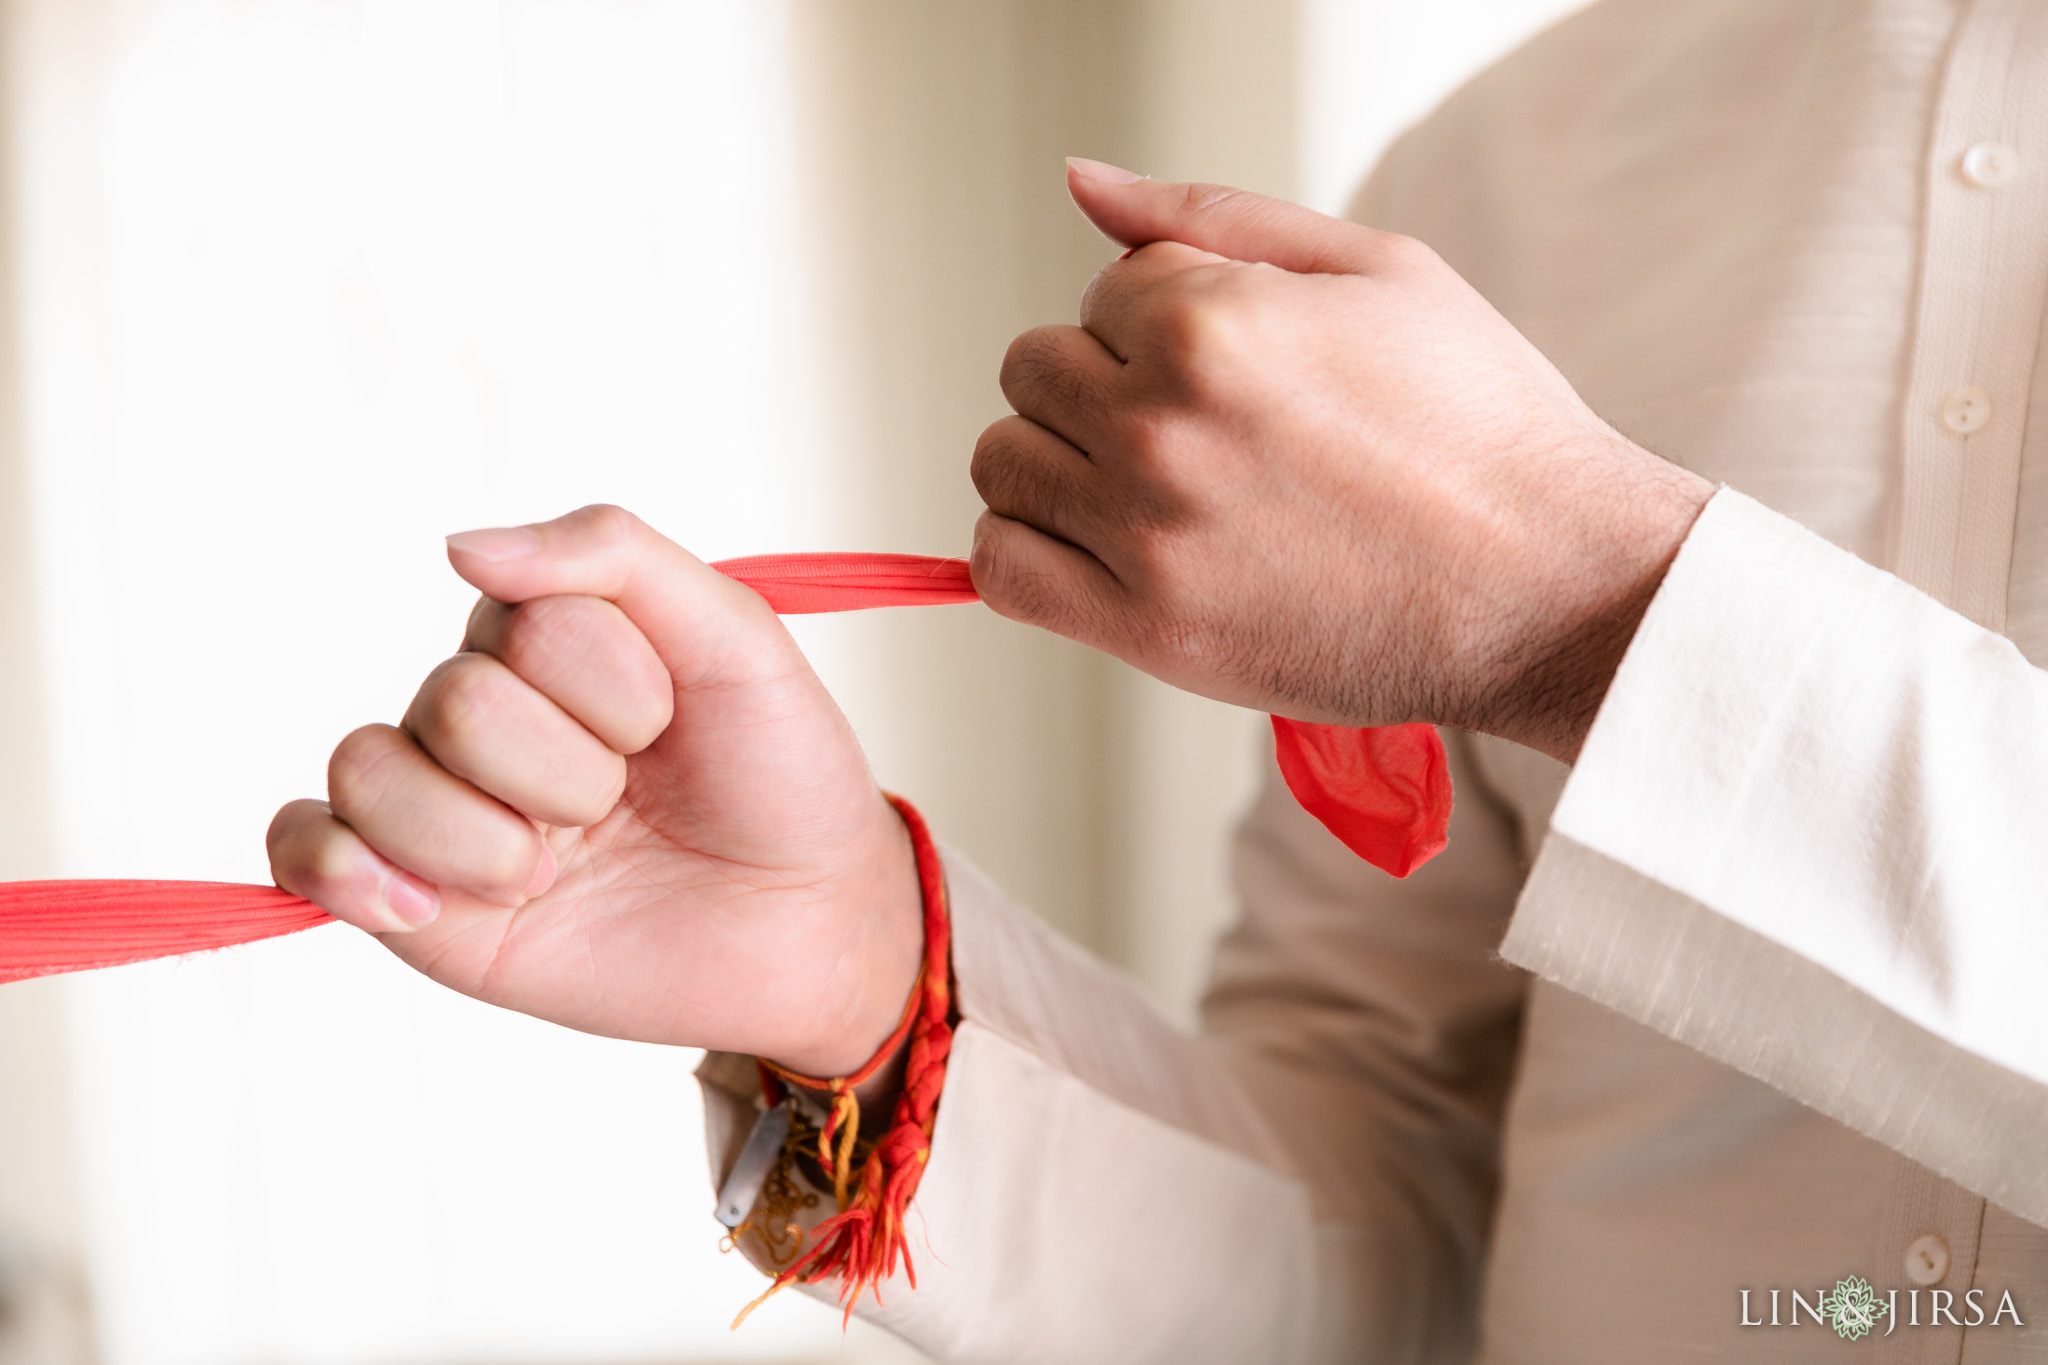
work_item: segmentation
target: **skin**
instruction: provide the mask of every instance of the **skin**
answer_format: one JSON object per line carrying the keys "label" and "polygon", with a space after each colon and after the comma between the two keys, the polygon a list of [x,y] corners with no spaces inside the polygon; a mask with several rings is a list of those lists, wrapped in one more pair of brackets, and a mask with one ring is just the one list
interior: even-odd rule
{"label": "skin", "polygon": [[[1633,445],[1590,412],[1550,364],[1425,246],[1235,190],[1156,183],[1096,163],[1071,162],[1068,187],[1085,214],[1131,252],[1095,277],[1076,326],[1035,328],[1011,345],[1000,378],[1016,414],[987,428],[971,468],[988,509],[974,529],[974,583],[996,611],[1106,650],[1181,688],[1302,719],[1361,725],[1426,720],[1502,735],[1571,762],[1635,628],[1712,487]],[[922,919],[906,831],[878,791],[847,723],[766,604],[617,508],[592,507],[545,524],[451,536],[450,564],[482,593],[461,652],[431,672],[399,726],[366,726],[343,739],[330,764],[328,802],[293,801],[273,821],[269,843],[276,882],[374,934],[410,965],[465,994],[599,1034],[752,1053],[820,1077],[853,1071],[893,1030],[917,974]]]}
{"label": "skin", "polygon": [[342,739],[329,765],[329,802],[295,801],[278,812],[268,837],[276,882],[371,932],[414,968],[463,993],[597,1034],[765,1054],[813,1076],[843,1075],[865,1061],[894,1025],[916,977],[923,930],[907,831],[878,791],[849,727],[767,604],[616,508],[593,507],[542,525],[450,537],[450,563],[482,592],[461,653],[430,673],[399,727],[369,725]]}
{"label": "skin", "polygon": [[1080,327],[1039,327],[1014,341],[1002,366],[1003,391],[1017,412],[984,431],[971,472],[988,508],[975,529],[974,581],[995,610],[1108,651],[1180,688],[1299,719],[1366,726],[1426,720],[1500,735],[1572,762],[1647,603],[1713,487],[1632,444],[1593,414],[1547,360],[1423,244],[1226,187],[1154,183],[1096,163],[1074,162],[1068,180],[1076,202],[1110,238],[1136,249],[1098,273],[1082,300]]}

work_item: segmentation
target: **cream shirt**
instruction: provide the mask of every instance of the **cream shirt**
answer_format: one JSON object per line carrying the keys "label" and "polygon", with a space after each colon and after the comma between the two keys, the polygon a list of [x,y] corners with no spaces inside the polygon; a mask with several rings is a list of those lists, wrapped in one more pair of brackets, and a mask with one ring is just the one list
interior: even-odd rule
{"label": "cream shirt", "polygon": [[[1429,241],[1553,359],[1599,412],[1638,442],[1722,484],[1653,604],[1574,770],[1498,741],[1453,737],[1458,802],[1449,853],[1404,883],[1353,860],[1270,779],[1237,847],[1244,917],[1220,947],[1200,1039],[1176,1035],[1112,974],[1053,937],[953,857],[961,1027],[914,1225],[920,1285],[890,1284],[872,1315],[944,1361],[1637,1362],[1689,1359],[2048,1362],[2048,714],[2048,385],[2036,384],[2048,287],[2048,5],[2020,0],[1607,0],[1545,34],[1470,85],[1394,148],[1359,200],[1361,218]],[[751,1067],[716,1055],[704,1067],[714,1152],[730,1160],[751,1112]],[[1857,1275],[1891,1308],[1861,1342],[1791,1313]]]}

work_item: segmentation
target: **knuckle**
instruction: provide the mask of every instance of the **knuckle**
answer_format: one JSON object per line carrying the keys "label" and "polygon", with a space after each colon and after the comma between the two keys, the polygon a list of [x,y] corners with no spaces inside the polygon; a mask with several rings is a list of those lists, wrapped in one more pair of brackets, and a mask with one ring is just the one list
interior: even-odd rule
{"label": "knuckle", "polygon": [[579,529],[591,536],[601,546],[620,548],[631,545],[639,533],[642,524],[636,516],[623,508],[612,504],[593,504],[582,508],[571,515]]}
{"label": "knuckle", "polygon": [[502,667],[485,655],[465,652],[446,661],[431,674],[424,690],[428,694],[421,718],[431,725],[437,736],[459,745],[479,740],[489,733],[507,701],[508,680]]}
{"label": "knuckle", "polygon": [[323,841],[321,837],[322,829],[329,823],[327,809],[319,803],[306,800],[295,800],[279,808],[266,833],[266,850],[274,875],[279,878],[279,885],[291,889],[289,881],[303,881],[308,872],[316,865]]}
{"label": "knuckle", "polygon": [[1006,556],[998,543],[1003,533],[1001,526],[990,514],[984,513],[976,522],[969,558],[970,577],[979,595],[986,601],[992,602],[1002,597],[1005,587]]}
{"label": "knuckle", "polygon": [[1373,246],[1374,253],[1388,270],[1403,273],[1431,270],[1441,266],[1441,259],[1436,251],[1417,238],[1390,232],[1381,232],[1376,234]]}
{"label": "knuckle", "polygon": [[1027,446],[1032,427],[1026,418],[1012,416],[1001,419],[984,430],[978,439],[970,461],[970,479],[986,504],[992,507],[1014,505],[1025,463]]}
{"label": "knuckle", "polygon": [[1000,476],[1008,454],[1005,448],[1003,428],[1010,419],[1006,418],[987,426],[977,438],[970,459],[969,472],[971,481],[979,493],[986,497]]}
{"label": "knuckle", "polygon": [[1243,371],[1257,328],[1258,301],[1248,283],[1233,272],[1210,276],[1206,276],[1180,290],[1160,310],[1154,323],[1158,354],[1173,388],[1182,396],[1201,400],[1219,397]]}
{"label": "knuckle", "polygon": [[359,809],[374,802],[393,779],[396,764],[408,743],[395,728],[383,725],[368,725],[351,732],[337,746],[329,762],[329,789],[333,804],[340,809]]}
{"label": "knuckle", "polygon": [[1192,182],[1181,185],[1178,208],[1181,215],[1204,218],[1228,211],[1232,206],[1254,199],[1248,192],[1229,186],[1207,183]]}
{"label": "knuckle", "polygon": [[1005,357],[1000,386],[1005,396],[1020,413],[1035,414],[1086,411],[1099,405],[1099,398],[1085,370],[1077,363],[1064,344],[1062,329],[1044,326],[1017,337]]}
{"label": "knuckle", "polygon": [[266,832],[266,848],[274,857],[302,834],[322,810],[319,803],[304,799],[286,802],[274,815]]}
{"label": "knuckle", "polygon": [[303,857],[300,876],[314,889],[330,893],[349,888],[360,876],[364,865],[346,838],[335,831],[314,841]]}
{"label": "knuckle", "polygon": [[1103,320],[1115,311],[1117,304],[1132,292],[1125,277],[1129,274],[1129,261],[1117,260],[1099,270],[1083,289],[1079,307],[1079,315],[1083,328],[1099,334]]}
{"label": "knuckle", "polygon": [[1153,322],[1156,340],[1162,354],[1170,360],[1184,363],[1200,358],[1228,328],[1227,301],[1211,282],[1184,281],[1161,302]]}
{"label": "knuckle", "polygon": [[985,513],[977,522],[970,552],[970,575],[979,593],[991,606],[1001,609],[1011,600],[1014,554],[1009,542],[1014,530],[1005,522]]}
{"label": "knuckle", "polygon": [[1120,434],[1120,442],[1128,463],[1140,472],[1156,474],[1171,463],[1177,443],[1178,428],[1170,412],[1157,407],[1148,407],[1125,414]]}
{"label": "knuckle", "polygon": [[984,518],[977,530],[970,560],[972,577],[984,599],[994,610],[1012,619],[1056,631],[1066,612],[1065,603],[1050,575],[1025,565],[1016,552],[1015,530]]}
{"label": "knuckle", "polygon": [[1026,382],[1056,366],[1059,354],[1056,330],[1049,326],[1040,326],[1025,331],[1012,340],[1005,352],[999,376],[1006,390],[1014,384]]}
{"label": "knuckle", "polygon": [[500,646],[493,652],[512,676],[501,680],[508,686],[521,682],[594,726],[603,726],[602,738],[635,753],[658,737],[672,719],[674,694],[666,668],[638,630],[617,606],[596,597],[558,596],[524,602],[509,614]]}
{"label": "knuckle", "polygon": [[503,627],[501,660],[514,674],[543,687],[556,680],[568,666],[584,656],[592,643],[586,617],[578,599],[548,596],[523,603],[508,613]]}
{"label": "knuckle", "polygon": [[1187,614],[1168,611],[1160,614],[1147,626],[1148,644],[1154,654],[1177,669],[1198,668],[1217,659],[1215,633],[1206,622]]}

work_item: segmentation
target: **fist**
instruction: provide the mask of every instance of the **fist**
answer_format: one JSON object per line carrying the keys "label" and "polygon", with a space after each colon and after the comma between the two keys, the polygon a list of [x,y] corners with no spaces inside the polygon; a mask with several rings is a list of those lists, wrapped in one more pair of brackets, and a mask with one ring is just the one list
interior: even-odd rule
{"label": "fist", "polygon": [[894,1027],[917,974],[923,922],[907,833],[875,785],[845,721],[767,604],[616,508],[591,507],[546,524],[451,536],[450,562],[481,593],[460,652],[429,674],[399,726],[369,725],[343,738],[330,760],[328,801],[295,801],[279,811],[268,838],[276,883],[375,935],[414,968],[469,995],[587,1031],[637,1040],[747,1051],[812,1074],[838,1075],[863,1063]]}
{"label": "fist", "polygon": [[1017,413],[983,432],[971,468],[988,510],[976,528],[974,581],[994,609],[1107,650],[1173,684],[1238,704],[1314,721],[1370,726],[1423,719],[1498,733],[1570,759],[1636,624],[1711,486],[1631,444],[1591,413],[1553,366],[1423,244],[1222,187],[1159,184],[1077,162],[1069,186],[1085,212],[1132,251],[1097,275],[1082,300],[1080,326],[1041,327],[1016,339],[1002,364],[1002,389]]}

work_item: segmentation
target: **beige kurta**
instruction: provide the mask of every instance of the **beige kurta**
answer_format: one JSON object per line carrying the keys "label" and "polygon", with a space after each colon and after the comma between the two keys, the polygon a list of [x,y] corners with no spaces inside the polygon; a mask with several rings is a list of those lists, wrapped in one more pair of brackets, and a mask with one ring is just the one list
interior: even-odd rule
{"label": "beige kurta", "polygon": [[[2048,1362],[2048,1083],[2048,539],[2048,386],[2035,385],[2048,280],[2048,4],[1995,0],[1606,0],[1486,72],[1394,148],[1359,201],[1361,218],[1429,241],[1553,358],[1598,411],[1635,440],[1733,489],[1711,503],[1650,611],[1574,771],[1495,740],[1453,738],[1458,801],[1449,853],[1405,883],[1353,860],[1270,779],[1237,848],[1244,919],[1221,946],[1199,1040],[1171,1032],[1114,976],[1056,940],[954,857],[961,1029],[918,1211],[919,1289],[893,1284],[875,1318],[947,1361],[1647,1361],[1690,1359]],[[1892,1310],[1859,1342],[1791,1312],[1855,1275]],[[729,1155],[748,1117],[750,1070],[716,1056],[705,1065],[714,1152]]]}

